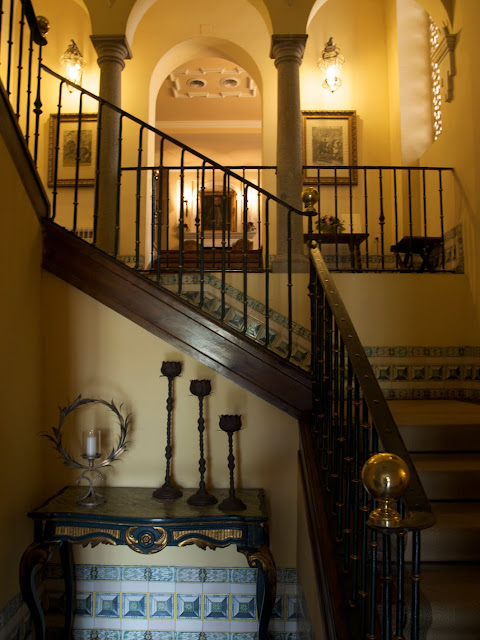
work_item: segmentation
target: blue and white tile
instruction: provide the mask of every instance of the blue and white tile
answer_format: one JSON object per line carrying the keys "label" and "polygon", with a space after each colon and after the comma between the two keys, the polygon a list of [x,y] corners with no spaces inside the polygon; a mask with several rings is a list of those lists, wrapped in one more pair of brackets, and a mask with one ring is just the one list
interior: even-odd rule
{"label": "blue and white tile", "polygon": [[249,595],[231,595],[231,600],[232,620],[256,620],[256,600],[255,596]]}
{"label": "blue and white tile", "polygon": [[196,620],[201,618],[201,595],[193,593],[191,594],[177,594],[176,599],[176,616],[177,620],[191,619]]}
{"label": "blue and white tile", "polygon": [[123,593],[122,602],[122,617],[123,619],[127,618],[146,619],[147,615],[147,593]]}
{"label": "blue and white tile", "polygon": [[180,583],[184,582],[186,583],[197,582],[201,582],[201,568],[197,567],[179,567],[175,569],[175,582]]}
{"label": "blue and white tile", "polygon": [[75,598],[74,605],[74,615],[81,617],[93,617],[93,603],[94,599],[93,592],[86,592],[78,591]]}
{"label": "blue and white tile", "polygon": [[167,594],[163,593],[156,594],[150,593],[149,602],[149,618],[166,619],[170,619],[174,618],[174,593]]}
{"label": "blue and white tile", "polygon": [[103,593],[97,592],[95,596],[95,617],[102,618],[120,618],[120,593]]}
{"label": "blue and white tile", "polygon": [[298,616],[297,615],[297,596],[286,596],[286,620],[296,620]]}
{"label": "blue and white tile", "polygon": [[248,569],[240,568],[232,568],[231,571],[231,582],[240,584],[241,583],[256,583],[257,570],[249,568]]}
{"label": "blue and white tile", "polygon": [[210,594],[204,596],[203,620],[227,620],[229,616],[229,596],[225,594],[218,595]]}

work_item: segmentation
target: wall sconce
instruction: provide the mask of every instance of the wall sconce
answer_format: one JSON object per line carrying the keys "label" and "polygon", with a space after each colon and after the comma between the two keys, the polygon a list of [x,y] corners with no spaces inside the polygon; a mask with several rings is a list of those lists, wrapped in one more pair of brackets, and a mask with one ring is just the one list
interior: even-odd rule
{"label": "wall sconce", "polygon": [[[60,63],[65,66],[65,76],[68,80],[77,85],[81,85],[85,61],[79,49],[74,40],[71,40],[71,43],[60,59]],[[70,92],[72,92],[74,87],[68,86]]]}
{"label": "wall sconce", "polygon": [[342,77],[341,79],[342,66],[346,59],[342,56],[332,37],[331,36],[327,43],[317,64],[323,70],[325,75],[322,86],[333,93],[342,85]]}

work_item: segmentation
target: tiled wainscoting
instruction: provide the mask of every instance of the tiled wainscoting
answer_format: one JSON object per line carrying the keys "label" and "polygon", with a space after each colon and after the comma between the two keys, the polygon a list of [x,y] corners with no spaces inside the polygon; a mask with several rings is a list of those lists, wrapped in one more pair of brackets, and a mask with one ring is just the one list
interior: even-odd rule
{"label": "tiled wainscoting", "polygon": [[[74,640],[256,640],[258,625],[256,610],[256,569],[248,568],[76,565],[76,591],[74,629]],[[278,580],[276,601],[269,628],[274,640],[298,640],[297,626],[300,622],[303,630],[309,626],[307,620],[299,621],[297,610],[297,574],[295,569],[277,569]],[[52,637],[61,638],[64,608],[63,581],[59,564],[49,564],[45,575],[43,599],[48,629],[53,631]],[[0,614],[0,640],[28,640],[32,637],[30,616],[18,595]],[[303,631],[302,638],[308,636]]]}
{"label": "tiled wainscoting", "polygon": [[480,401],[480,347],[366,347],[366,353],[373,367],[375,375],[387,399],[448,399]]}

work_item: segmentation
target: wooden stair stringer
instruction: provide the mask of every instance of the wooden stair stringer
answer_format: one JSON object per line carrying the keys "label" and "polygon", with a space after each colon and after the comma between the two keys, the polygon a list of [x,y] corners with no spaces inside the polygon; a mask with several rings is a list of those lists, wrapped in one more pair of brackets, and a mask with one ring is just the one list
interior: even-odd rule
{"label": "wooden stair stringer", "polygon": [[43,218],[42,225],[44,243],[43,268],[157,336],[288,414],[298,418],[311,411],[312,384],[310,375],[232,331],[171,293],[159,287],[155,284],[49,220]]}

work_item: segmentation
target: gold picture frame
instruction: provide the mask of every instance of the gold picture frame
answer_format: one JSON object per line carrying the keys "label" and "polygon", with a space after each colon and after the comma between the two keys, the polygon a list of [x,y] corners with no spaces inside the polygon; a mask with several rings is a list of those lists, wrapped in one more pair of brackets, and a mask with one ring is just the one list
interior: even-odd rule
{"label": "gold picture frame", "polygon": [[[356,119],[356,111],[302,111],[303,148],[304,160],[304,184],[358,184],[357,155]],[[349,167],[341,170],[342,166]]]}
{"label": "gold picture frame", "polygon": [[[56,186],[69,187],[76,185],[77,160],[78,162],[78,186],[85,187],[94,186],[95,174],[97,142],[97,114],[81,114],[81,121],[78,114],[61,114],[58,125],[58,114],[51,114],[49,121],[48,174],[48,187],[54,187],[55,166],[57,165],[57,173]],[[80,154],[77,153],[79,121],[80,123]]]}

